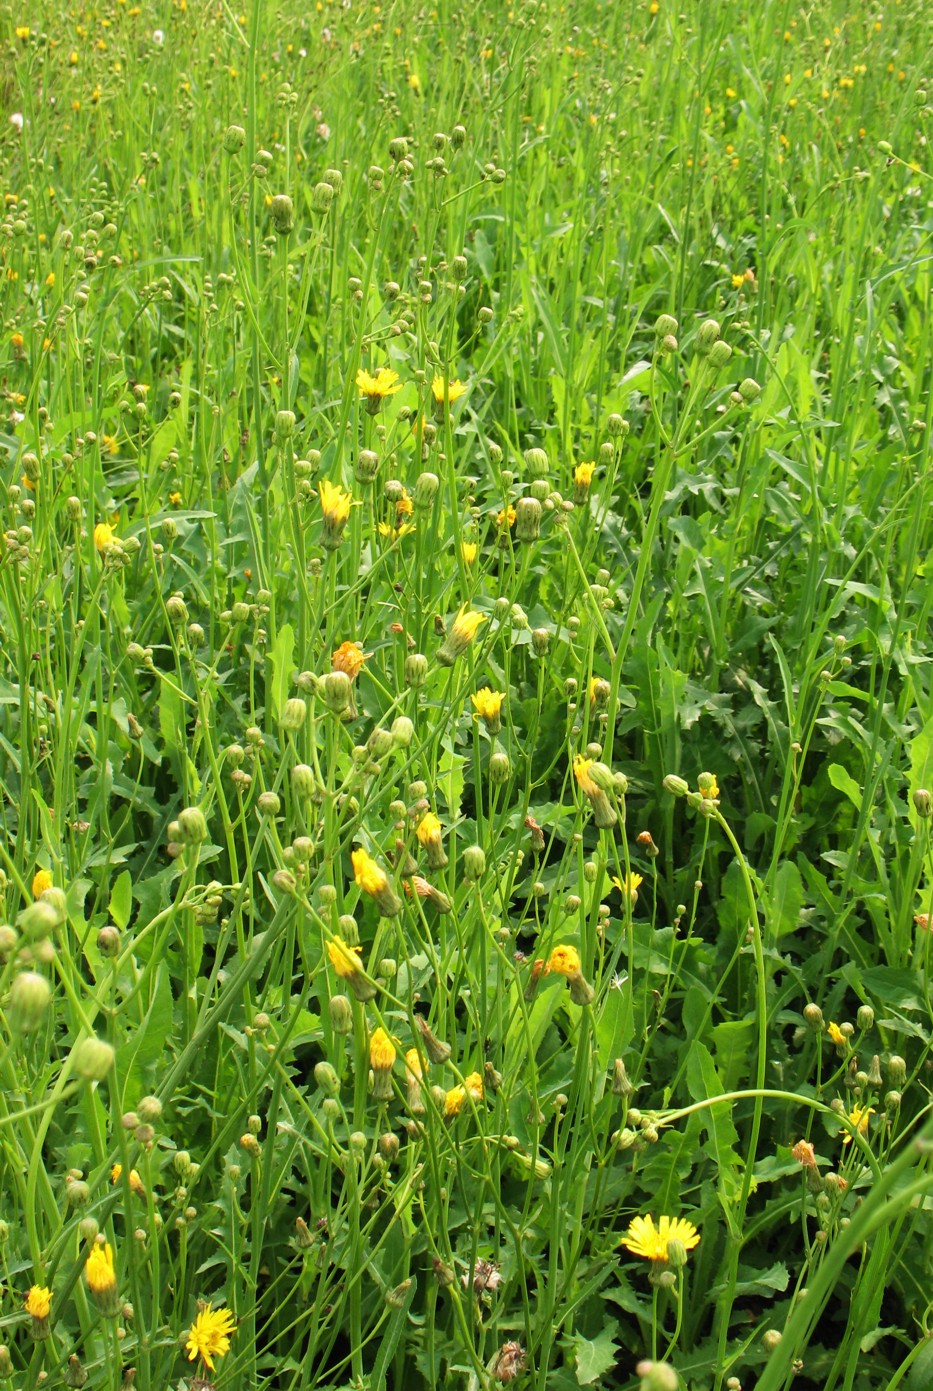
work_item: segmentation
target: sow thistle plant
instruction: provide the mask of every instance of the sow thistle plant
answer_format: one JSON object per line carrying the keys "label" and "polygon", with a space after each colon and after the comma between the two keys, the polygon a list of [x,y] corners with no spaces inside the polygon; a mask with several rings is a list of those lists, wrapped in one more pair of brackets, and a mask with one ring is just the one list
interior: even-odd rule
{"label": "sow thistle plant", "polygon": [[[258,1388],[638,1386],[640,1391],[781,1391],[791,1383],[885,1391],[929,1382],[931,941],[933,867],[928,640],[931,479],[923,335],[930,312],[922,197],[921,9],[859,27],[833,1],[801,25],[772,14],[744,29],[687,1],[683,24],[668,24],[663,7],[517,6],[488,41],[419,25],[403,4],[390,26],[361,6],[202,6],[141,1],[106,14],[11,16],[0,230],[4,437],[0,547],[0,1247],[5,1275],[0,1379],[19,1385]],[[811,156],[818,146],[849,192],[827,200]],[[619,85],[656,96],[614,110]],[[813,295],[843,265],[845,294]],[[654,158],[660,108],[670,157]]]}

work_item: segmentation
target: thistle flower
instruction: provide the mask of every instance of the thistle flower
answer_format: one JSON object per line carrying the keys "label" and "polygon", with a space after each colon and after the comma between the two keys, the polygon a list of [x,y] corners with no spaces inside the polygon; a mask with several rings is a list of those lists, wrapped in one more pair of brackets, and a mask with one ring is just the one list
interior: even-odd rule
{"label": "thistle flower", "polygon": [[443,847],[441,822],[434,812],[427,812],[417,826],[416,835],[419,842],[426,852],[429,868],[433,870],[444,869],[449,862]]}
{"label": "thistle flower", "polygon": [[376,1100],[386,1101],[392,1098],[392,1072],[397,1054],[396,1049],[389,1036],[382,1027],[378,1027],[373,1033],[370,1039],[369,1052],[370,1065],[373,1071],[373,1095]]}
{"label": "thistle flower", "polygon": [[340,543],[350,512],[353,500],[352,495],[344,490],[341,485],[332,483],[327,480],[321,480],[318,490],[323,516],[322,546],[329,550],[336,550]]}
{"label": "thistle flower", "polygon": [[460,609],[449,632],[438,650],[437,659],[443,666],[451,666],[473,640],[480,626],[487,621],[486,616],[464,606]]}
{"label": "thistle flower", "polygon": [[472,695],[471,699],[477,716],[483,720],[489,733],[493,735],[498,733],[501,728],[501,707],[505,697],[503,692],[494,691],[487,686]]}
{"label": "thistle flower", "polygon": [[109,1243],[98,1238],[85,1263],[85,1275],[91,1295],[100,1312],[109,1317],[114,1317],[120,1312],[121,1302],[116,1279],[113,1251]]}
{"label": "thistle flower", "polygon": [[680,1243],[687,1252],[699,1243],[700,1237],[696,1227],[686,1219],[661,1216],[656,1227],[653,1216],[635,1216],[620,1243],[629,1251],[654,1263],[668,1264],[670,1253],[670,1244],[675,1241]]}
{"label": "thistle flower", "polygon": [[52,1295],[51,1289],[45,1286],[33,1285],[30,1289],[24,1304],[25,1311],[31,1316],[31,1325],[30,1332],[34,1341],[42,1341],[50,1336],[50,1330],[49,1325]]}
{"label": "thistle flower", "polygon": [[593,810],[595,823],[598,828],[610,829],[618,822],[618,816],[610,803],[606,792],[594,779],[592,773],[594,766],[594,760],[585,758],[581,753],[574,755],[573,766],[574,776],[581,790],[588,799]]}
{"label": "thistle flower", "polygon": [[372,654],[363,652],[361,642],[343,641],[333,653],[331,657],[332,670],[343,672],[352,680],[356,679],[363,668],[366,661]]}
{"label": "thistle flower", "polygon": [[359,888],[375,900],[383,916],[389,917],[397,915],[401,908],[401,904],[388,880],[387,876],[364,848],[360,847],[351,852],[351,861],[353,866],[355,882]]}
{"label": "thistle flower", "polygon": [[229,1350],[231,1337],[237,1325],[232,1312],[224,1306],[214,1310],[210,1302],[200,1306],[196,1317],[191,1326],[185,1346],[188,1353],[188,1361],[194,1361],[198,1356],[212,1373],[215,1369],[214,1359],[224,1356]]}
{"label": "thistle flower", "polygon": [[357,1000],[364,1002],[373,998],[376,993],[376,988],[363,971],[357,955],[361,948],[351,949],[340,936],[335,936],[327,942],[326,947],[328,957],[338,977],[346,982]]}
{"label": "thistle flower", "polygon": [[385,399],[402,389],[398,374],[390,369],[383,367],[378,370],[374,376],[361,368],[356,374],[356,384],[361,397],[365,399],[367,413],[377,415]]}

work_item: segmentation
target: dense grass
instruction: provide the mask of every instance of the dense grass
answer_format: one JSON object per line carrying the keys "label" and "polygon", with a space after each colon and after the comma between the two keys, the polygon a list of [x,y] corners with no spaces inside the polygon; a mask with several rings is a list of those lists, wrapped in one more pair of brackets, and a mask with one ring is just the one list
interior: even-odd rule
{"label": "dense grass", "polygon": [[[4,536],[0,556],[0,1263],[0,1376],[9,1387],[161,1388],[201,1379],[234,1389],[588,1386],[921,1391],[933,1383],[931,847],[931,179],[928,147],[933,14],[917,0],[866,10],[720,1],[433,6],[143,0],[71,9],[42,0],[3,11],[0,266]],[[635,1217],[684,1218],[700,1236],[647,1261],[621,1243]],[[201,1300],[231,1309],[236,1328],[211,1369],[184,1348]],[[382,402],[357,385],[388,368]],[[353,495],[345,520],[330,484]]]}

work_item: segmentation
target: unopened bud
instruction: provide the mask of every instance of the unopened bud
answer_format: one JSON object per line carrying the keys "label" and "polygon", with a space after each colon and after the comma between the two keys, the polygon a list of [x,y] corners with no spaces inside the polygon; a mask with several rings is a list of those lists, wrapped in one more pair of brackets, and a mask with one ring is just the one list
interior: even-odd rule
{"label": "unopened bud", "polygon": [[116,1052],[110,1043],[96,1037],[86,1037],[78,1042],[72,1051],[72,1059],[75,1072],[87,1081],[102,1081],[112,1069]]}
{"label": "unopened bud", "polygon": [[856,1019],[857,1026],[860,1031],[865,1032],[871,1030],[874,1024],[874,1011],[870,1005],[863,1005],[858,1008]]}
{"label": "unopened bud", "polygon": [[329,212],[335,196],[335,191],[330,183],[321,181],[314,185],[311,196],[311,205],[313,213],[324,216]]}
{"label": "unopened bud", "polygon": [[696,337],[696,350],[702,355],[708,355],[713,345],[720,338],[720,324],[715,320],[711,318],[706,320],[700,325]]}
{"label": "unopened bud", "polygon": [[928,789],[920,788],[914,791],[912,798],[914,807],[920,817],[926,819],[930,818],[933,813],[933,797]]}

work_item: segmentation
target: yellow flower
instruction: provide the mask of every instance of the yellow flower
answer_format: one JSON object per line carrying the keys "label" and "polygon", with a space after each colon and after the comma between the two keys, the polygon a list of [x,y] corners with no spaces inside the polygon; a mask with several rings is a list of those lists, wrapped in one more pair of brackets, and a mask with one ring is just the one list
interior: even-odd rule
{"label": "yellow flower", "polygon": [[210,1302],[200,1309],[190,1329],[188,1338],[185,1345],[190,1362],[200,1357],[210,1371],[214,1371],[214,1358],[224,1356],[230,1349],[230,1338],[237,1326],[230,1310],[223,1306],[214,1311]]}
{"label": "yellow flower", "polygon": [[[864,1107],[855,1105],[847,1118],[860,1136],[868,1135],[870,1117],[875,1114],[874,1108]],[[851,1144],[852,1136],[846,1132],[842,1137],[842,1145]]]}
{"label": "yellow flower", "polygon": [[39,869],[35,874],[32,882],[31,889],[32,895],[34,899],[39,899],[44,892],[53,886],[53,876],[50,870],[44,869]]}
{"label": "yellow flower", "polygon": [[168,500],[171,505],[177,507],[181,506],[182,502],[182,494],[178,491],[169,492]]}
{"label": "yellow flower", "polygon": [[471,699],[478,717],[483,719],[490,734],[497,734],[501,727],[501,708],[505,697],[503,692],[494,691],[487,686],[472,695]]}
{"label": "yellow flower", "polygon": [[[137,1170],[132,1168],[129,1175],[129,1184],[131,1191],[140,1197],[146,1197],[146,1189]],[[123,1165],[116,1163],[112,1166],[111,1175],[111,1182],[115,1185],[119,1180],[123,1171]]]}
{"label": "yellow flower", "polygon": [[497,516],[496,521],[497,527],[501,530],[512,527],[516,521],[517,513],[515,507],[510,503],[507,508],[500,510]]}
{"label": "yellow flower", "polygon": [[359,847],[351,852],[351,861],[353,866],[355,882],[358,887],[376,900],[381,912],[386,916],[393,916],[399,912],[401,905],[391,886],[385,873],[363,847]]}
{"label": "yellow flower", "polygon": [[113,1251],[109,1243],[98,1240],[93,1247],[85,1263],[85,1274],[91,1294],[100,1311],[109,1316],[115,1316],[121,1307],[116,1278]]}
{"label": "yellow flower", "polygon": [[734,289],[741,289],[745,283],[745,277],[744,273],[734,273],[731,277],[731,284]]}
{"label": "yellow flower", "polygon": [[366,660],[372,654],[367,654],[362,651],[362,643],[346,641],[341,643],[332,656],[331,660],[333,670],[344,672],[351,680],[356,678],[362,669]]}
{"label": "yellow flower", "polygon": [[25,41],[29,39],[31,31],[29,26],[26,25],[16,26],[15,34],[18,39]]}
{"label": "yellow flower", "polygon": [[429,812],[424,815],[417,828],[416,834],[420,844],[424,847],[441,842],[442,825],[435,813]]}
{"label": "yellow flower", "polygon": [[591,778],[589,771],[594,760],[588,759],[579,753],[574,756],[573,765],[573,773],[582,792],[589,797],[595,795],[600,791]]}
{"label": "yellow flower", "polygon": [[326,947],[328,956],[338,976],[342,979],[348,980],[360,971],[360,964],[355,953],[360,953],[362,948],[356,947],[352,949],[338,935],[328,942]]}
{"label": "yellow flower", "polygon": [[389,1036],[383,1028],[379,1027],[373,1033],[370,1039],[369,1052],[370,1065],[374,1071],[391,1071],[396,1059],[397,1051]]}
{"label": "yellow flower", "polygon": [[10,341],[14,351],[19,352],[23,349],[24,343],[24,335],[20,332],[16,331],[11,334]]}
{"label": "yellow flower", "polygon": [[414,93],[419,94],[421,93],[421,81],[419,76],[414,73],[410,73],[407,80],[409,86]]}
{"label": "yellow flower", "polygon": [[422,1079],[423,1075],[423,1069],[421,1059],[417,1049],[411,1048],[405,1052],[405,1061],[408,1071],[417,1079]]}
{"label": "yellow flower", "polygon": [[402,389],[397,373],[387,368],[380,368],[374,376],[362,368],[357,372],[356,384],[361,396],[366,399],[366,409],[371,414],[377,414],[386,398]]}
{"label": "yellow flower", "polygon": [[47,288],[53,288],[56,282],[56,276],[54,272],[48,272],[45,283]]}
{"label": "yellow flower", "polygon": [[438,659],[442,665],[450,666],[473,640],[480,626],[487,621],[485,616],[464,606],[458,613],[448,634],[438,652]]}
{"label": "yellow flower", "polygon": [[95,527],[93,533],[93,538],[94,544],[98,552],[102,553],[113,543],[115,535],[114,529],[110,524],[103,522],[99,522]]}
{"label": "yellow flower", "polygon": [[581,962],[579,953],[575,947],[567,945],[558,945],[551,951],[547,964],[546,971],[560,974],[567,977],[579,973],[581,969]]}
{"label": "yellow flower", "polygon": [[446,396],[445,392],[445,381],[443,376],[437,375],[432,380],[432,392],[435,402],[451,404],[468,392],[468,386],[456,379],[446,382]]}
{"label": "yellow flower", "polygon": [[467,565],[471,565],[475,562],[478,551],[478,545],[474,542],[463,541],[461,544],[461,554],[464,561]]}
{"label": "yellow flower", "polygon": [[585,490],[589,489],[591,485],[595,471],[595,462],[581,462],[575,466],[573,478],[576,486]]}
{"label": "yellow flower", "polygon": [[33,1319],[48,1319],[51,1307],[52,1292],[48,1287],[33,1285],[30,1289],[24,1305],[25,1310]]}
{"label": "yellow flower", "polygon": [[844,1047],[846,1043],[846,1036],[835,1022],[830,1022],[826,1029],[832,1043],[838,1047]]}
{"label": "yellow flower", "polygon": [[633,1219],[621,1244],[634,1254],[655,1262],[667,1262],[669,1243],[676,1240],[688,1251],[695,1248],[701,1238],[694,1225],[685,1219],[661,1216],[656,1229],[653,1217],[637,1216]]}
{"label": "yellow flower", "polygon": [[318,493],[325,520],[335,526],[343,526],[349,518],[352,501],[352,495],[344,490],[339,484],[334,484],[327,480],[322,480],[319,486]]}
{"label": "yellow flower", "polygon": [[484,1093],[482,1076],[475,1072],[467,1076],[462,1085],[457,1085],[448,1091],[445,1098],[445,1117],[453,1117],[459,1114],[468,1095],[475,1104],[482,1101]]}
{"label": "yellow flower", "polygon": [[623,880],[615,876],[612,877],[612,883],[633,905],[637,902],[638,890],[644,879],[640,874],[629,871]]}
{"label": "yellow flower", "polygon": [[704,772],[699,775],[698,782],[698,788],[701,796],[708,800],[715,800],[719,798],[720,792],[716,775],[709,772]]}

